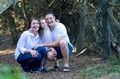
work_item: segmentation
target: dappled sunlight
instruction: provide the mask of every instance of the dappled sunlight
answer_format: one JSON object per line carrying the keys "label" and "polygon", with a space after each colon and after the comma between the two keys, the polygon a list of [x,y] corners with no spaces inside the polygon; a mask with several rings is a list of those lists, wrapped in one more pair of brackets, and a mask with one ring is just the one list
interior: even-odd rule
{"label": "dappled sunlight", "polygon": [[95,61],[98,61],[102,59],[100,58],[93,58],[89,60]]}
{"label": "dappled sunlight", "polygon": [[0,50],[0,55],[9,54],[10,54],[14,53],[15,49],[6,49],[4,50]]}

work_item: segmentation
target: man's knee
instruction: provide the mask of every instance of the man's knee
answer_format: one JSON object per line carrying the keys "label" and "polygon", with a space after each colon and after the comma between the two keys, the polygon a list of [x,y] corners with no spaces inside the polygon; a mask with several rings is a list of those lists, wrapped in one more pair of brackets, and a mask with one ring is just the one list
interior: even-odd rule
{"label": "man's knee", "polygon": [[67,47],[67,43],[61,40],[60,42],[59,40],[59,46],[63,48]]}

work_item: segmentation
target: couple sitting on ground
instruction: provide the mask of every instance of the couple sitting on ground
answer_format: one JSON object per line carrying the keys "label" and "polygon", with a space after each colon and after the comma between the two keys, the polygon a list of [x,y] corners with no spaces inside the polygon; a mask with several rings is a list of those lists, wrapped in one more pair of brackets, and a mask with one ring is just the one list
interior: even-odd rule
{"label": "couple sitting on ground", "polygon": [[[48,12],[45,16],[45,20],[43,19],[40,20],[40,24],[39,21],[39,19],[35,17],[31,18],[29,22],[28,30],[23,32],[19,39],[18,43],[17,44],[16,50],[14,56],[15,54],[15,60],[16,58],[17,62],[21,64],[22,69],[26,72],[41,72],[41,69],[46,72],[48,69],[44,67],[43,68],[43,64],[47,63],[47,60],[51,61],[55,61],[61,58],[63,58],[64,62],[64,67],[63,71],[66,72],[70,71],[69,70],[69,57],[72,52],[72,47],[73,47],[69,40],[69,36],[68,38],[66,27],[61,23],[56,22],[56,19],[53,13],[52,12]],[[57,70],[59,70],[59,65],[60,67],[58,60],[55,64],[54,68]]]}

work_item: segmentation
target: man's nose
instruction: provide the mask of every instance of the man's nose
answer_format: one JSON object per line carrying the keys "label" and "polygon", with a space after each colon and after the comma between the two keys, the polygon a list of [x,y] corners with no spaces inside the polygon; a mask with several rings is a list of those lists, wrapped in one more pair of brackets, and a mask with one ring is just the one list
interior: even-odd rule
{"label": "man's nose", "polygon": [[48,19],[47,21],[50,22],[52,20]]}

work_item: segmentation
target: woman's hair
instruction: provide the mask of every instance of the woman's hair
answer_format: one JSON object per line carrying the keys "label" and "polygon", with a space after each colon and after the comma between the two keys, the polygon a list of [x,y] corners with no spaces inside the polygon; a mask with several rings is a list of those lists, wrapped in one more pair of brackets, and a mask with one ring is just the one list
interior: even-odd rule
{"label": "woman's hair", "polygon": [[38,31],[39,35],[42,35],[43,34],[43,30],[44,30],[41,26],[39,18],[35,17],[31,17],[28,24],[28,30],[31,26],[31,25],[32,20],[37,20],[40,26]]}
{"label": "woman's hair", "polygon": [[40,22],[41,25],[41,20],[44,20],[45,19],[42,15],[39,20]]}
{"label": "woman's hair", "polygon": [[39,18],[35,17],[31,17],[29,20],[28,25],[28,29],[31,28],[31,24],[32,20],[37,20],[39,23],[40,24]]}
{"label": "woman's hair", "polygon": [[41,20],[45,19],[42,17],[39,19],[40,25],[40,30],[39,28],[38,32],[41,37],[44,33],[44,29],[41,25]]}

